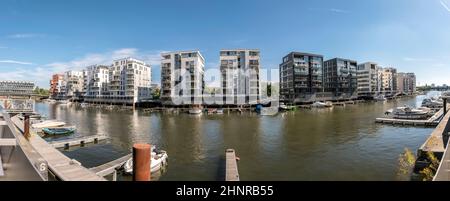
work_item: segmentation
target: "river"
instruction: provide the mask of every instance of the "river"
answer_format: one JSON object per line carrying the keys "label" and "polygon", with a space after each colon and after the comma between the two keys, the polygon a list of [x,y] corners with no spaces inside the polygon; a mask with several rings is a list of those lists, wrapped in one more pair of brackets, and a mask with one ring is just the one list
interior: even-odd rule
{"label": "river", "polygon": [[[397,173],[399,155],[407,148],[415,152],[434,129],[425,128],[383,125],[374,123],[375,118],[383,116],[385,111],[397,106],[410,105],[419,105],[425,96],[418,96],[382,102],[340,106],[329,109],[300,109],[295,112],[281,113],[276,116],[259,116],[255,114],[234,114],[193,116],[188,114],[162,114],[158,113],[146,114],[140,111],[117,112],[52,105],[41,103],[36,104],[36,110],[51,119],[61,120],[78,127],[73,137],[103,134],[110,137],[109,142],[80,148],[72,148],[64,153],[88,167],[93,167],[112,160],[130,152],[133,143],[143,142],[152,144],[168,152],[169,164],[166,170],[158,179],[163,180],[203,181],[218,180],[223,178],[224,151],[228,148],[234,148],[241,159],[238,164],[241,180],[279,180],[283,181],[294,180],[362,180],[399,180]],[[126,181],[130,177],[120,177]]]}

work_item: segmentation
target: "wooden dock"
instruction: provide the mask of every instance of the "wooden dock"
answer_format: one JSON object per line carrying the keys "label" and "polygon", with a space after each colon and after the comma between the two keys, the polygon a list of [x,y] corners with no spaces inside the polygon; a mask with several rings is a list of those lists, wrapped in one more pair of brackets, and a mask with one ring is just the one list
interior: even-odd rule
{"label": "wooden dock", "polygon": [[92,136],[89,136],[71,139],[64,140],[58,141],[53,141],[48,143],[55,148],[62,148],[67,149],[72,146],[83,146],[86,144],[92,143],[97,144],[101,141],[109,139],[107,136],[103,135],[96,135]]}
{"label": "wooden dock", "polygon": [[[35,133],[31,132],[31,136],[28,140],[29,144],[39,153],[48,164],[49,171],[56,177],[54,178],[65,181],[106,181],[104,178],[99,176],[93,172],[84,167],[77,161],[69,158],[58,150],[56,149]],[[23,133],[24,123],[16,116],[11,118],[11,120],[19,131]]]}
{"label": "wooden dock", "polygon": [[226,181],[238,181],[240,180],[238,171],[237,160],[236,154],[234,149],[227,149],[226,154]]}
{"label": "wooden dock", "polygon": [[90,168],[90,170],[99,176],[103,177],[113,174],[113,181],[116,181],[117,179],[117,169],[121,167],[123,165],[130,159],[132,158],[132,154],[129,154],[127,155],[115,160],[99,166],[98,167]]}
{"label": "wooden dock", "polygon": [[450,112],[448,112],[436,128],[431,134],[430,136],[423,145],[419,148],[418,155],[420,155],[423,153],[431,152],[442,156],[445,150],[444,143],[443,135],[446,129],[450,116]]}
{"label": "wooden dock", "polygon": [[439,124],[439,120],[442,118],[443,114],[443,109],[441,109],[435,114],[433,116],[426,120],[413,120],[403,119],[383,118],[376,118],[375,122],[378,123],[388,124],[397,125],[405,125],[420,126],[424,126],[429,127],[427,126],[433,127],[437,126]]}

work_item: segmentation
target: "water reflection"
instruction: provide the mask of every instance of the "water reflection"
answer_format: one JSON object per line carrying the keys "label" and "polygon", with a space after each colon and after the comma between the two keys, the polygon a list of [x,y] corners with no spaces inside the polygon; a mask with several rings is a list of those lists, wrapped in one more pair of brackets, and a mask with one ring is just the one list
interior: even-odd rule
{"label": "water reflection", "polygon": [[[419,96],[415,98],[404,98],[387,102],[365,103],[327,109],[300,109],[295,112],[283,113],[273,117],[261,116],[247,113],[235,114],[192,116],[187,114],[146,114],[140,111],[132,112],[122,111],[118,112],[93,109],[83,109],[74,107],[64,108],[55,105],[37,104],[37,110],[51,118],[55,118],[77,126],[78,130],[76,136],[103,134],[110,136],[111,142],[109,149],[116,149],[117,153],[128,153],[133,143],[146,142],[157,146],[169,153],[169,165],[166,173],[162,175],[161,180],[218,180],[223,178],[223,164],[225,148],[235,148],[240,159],[239,169],[242,180],[395,180],[398,156],[406,147],[414,151],[423,143],[432,130],[428,128],[396,127],[374,123],[375,118],[383,116],[386,110],[407,104],[419,106],[425,96]],[[79,158],[84,163],[92,165],[119,157],[101,147],[98,152],[94,146],[87,151],[80,150],[70,151],[73,157]],[[96,159],[82,156],[76,152],[95,153]]]}

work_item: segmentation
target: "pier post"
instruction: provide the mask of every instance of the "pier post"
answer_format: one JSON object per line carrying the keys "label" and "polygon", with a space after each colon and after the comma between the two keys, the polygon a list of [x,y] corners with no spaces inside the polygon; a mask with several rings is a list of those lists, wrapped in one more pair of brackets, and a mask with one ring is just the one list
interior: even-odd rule
{"label": "pier post", "polygon": [[151,175],[150,162],[151,164],[151,145],[149,144],[135,144],[133,147],[133,181],[150,181]]}
{"label": "pier post", "polygon": [[447,114],[447,98],[443,98],[443,102],[444,116]]}
{"label": "pier post", "polygon": [[27,114],[23,115],[24,117],[24,134],[23,134],[26,139],[29,139],[30,137],[30,116]]}

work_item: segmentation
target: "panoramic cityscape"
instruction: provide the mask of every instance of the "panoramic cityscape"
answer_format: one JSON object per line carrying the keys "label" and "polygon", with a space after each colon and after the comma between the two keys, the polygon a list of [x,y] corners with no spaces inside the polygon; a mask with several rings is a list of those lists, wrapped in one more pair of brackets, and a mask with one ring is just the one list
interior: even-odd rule
{"label": "panoramic cityscape", "polygon": [[[450,129],[450,92],[449,27],[442,25],[450,21],[450,1],[370,1],[357,3],[353,1],[287,1],[283,4],[268,1],[238,2],[242,5],[234,10],[234,21],[224,10],[231,9],[226,2],[201,1],[199,7],[204,13],[183,13],[193,5],[178,1],[168,13],[157,9],[166,5],[161,2],[136,1],[130,8],[133,12],[119,18],[112,11],[122,8],[119,2],[100,1],[96,2],[39,3],[23,0],[0,2],[0,21],[4,19],[17,22],[0,31],[0,181],[130,181],[227,181],[450,181],[450,173],[448,144]],[[271,187],[252,187],[252,195],[276,194]],[[215,193],[205,189],[197,195],[207,196]],[[179,195],[193,195],[183,186]],[[236,191],[248,196],[247,188]]]}

